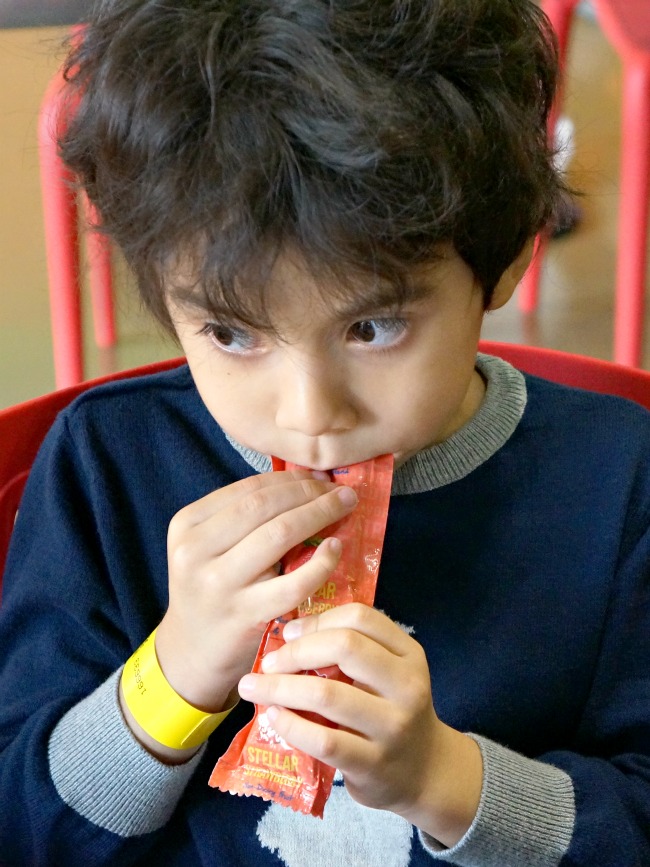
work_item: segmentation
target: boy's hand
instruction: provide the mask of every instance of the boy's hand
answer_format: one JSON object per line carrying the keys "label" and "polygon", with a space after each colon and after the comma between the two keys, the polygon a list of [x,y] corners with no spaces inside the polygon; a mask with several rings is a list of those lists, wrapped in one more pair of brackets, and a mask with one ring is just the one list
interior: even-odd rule
{"label": "boy's hand", "polygon": [[168,535],[169,607],[156,633],[156,648],[161,668],[173,688],[190,703],[212,713],[226,708],[236,696],[236,685],[243,674],[251,669],[266,623],[294,609],[328,580],[341,555],[338,540],[330,539],[321,544],[308,564],[285,576],[278,575],[278,563],[289,549],[347,515],[356,506],[356,495],[350,488],[334,485],[322,474],[296,471],[268,473],[248,478],[214,492],[181,510],[171,521]]}
{"label": "boy's hand", "polygon": [[[264,658],[262,675],[246,675],[238,686],[242,697],[269,707],[269,716],[277,733],[293,746],[341,770],[350,795],[362,805],[396,812],[449,847],[458,841],[469,827],[478,809],[482,780],[482,762],[476,742],[440,722],[433,707],[427,661],[422,647],[384,614],[362,604],[349,604],[317,615],[292,621],[285,627],[286,646]],[[307,676],[299,672],[323,668],[336,664],[354,682],[350,684],[315,676]],[[315,712],[340,727],[333,729],[306,719],[299,712]]]}

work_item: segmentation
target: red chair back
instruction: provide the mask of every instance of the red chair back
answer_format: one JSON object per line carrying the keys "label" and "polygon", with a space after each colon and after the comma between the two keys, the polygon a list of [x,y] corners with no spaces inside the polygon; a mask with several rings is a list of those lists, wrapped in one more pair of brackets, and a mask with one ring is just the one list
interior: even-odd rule
{"label": "red chair back", "polygon": [[0,581],[3,573],[9,542],[22,492],[30,469],[42,442],[58,413],[80,394],[92,386],[105,382],[167,370],[183,363],[184,359],[176,358],[132,369],[69,387],[0,411]]}
{"label": "red chair back", "polygon": [[480,345],[481,351],[501,357],[522,371],[548,379],[555,382],[592,391],[616,395],[632,400],[650,409],[650,371],[634,368],[599,359],[538,347],[487,341],[482,341]]}

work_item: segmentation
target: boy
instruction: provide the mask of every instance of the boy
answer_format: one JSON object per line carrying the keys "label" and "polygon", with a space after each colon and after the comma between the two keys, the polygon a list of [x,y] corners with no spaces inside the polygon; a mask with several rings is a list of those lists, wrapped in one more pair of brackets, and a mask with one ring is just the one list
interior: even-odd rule
{"label": "boy", "polygon": [[[561,189],[546,142],[546,119],[556,78],[554,42],[542,14],[528,0],[103,0],[69,61],[70,89],[81,99],[61,147],[136,274],[145,303],[178,337],[190,367],[91,391],[59,417],[33,469],[15,530],[0,611],[5,663],[1,681],[2,807],[0,850],[5,864],[421,865],[626,865],[650,863],[649,422],[645,411],[624,401],[553,386],[476,352],[483,314],[506,303],[528,263],[532,238],[549,220]],[[249,673],[265,624],[317,592],[336,567],[341,547],[326,539],[302,569],[280,576],[276,565],[288,549],[354,510],[354,495],[330,482],[326,471],[388,452],[397,463],[375,608],[349,604],[287,625],[284,646],[257,676]],[[207,787],[210,770],[252,711],[251,702],[266,704],[277,735],[341,772],[321,821],[255,798],[235,797]],[[136,650],[155,629],[153,663],[172,710],[135,721],[124,664],[142,681]],[[353,683],[325,681],[300,672],[337,664]],[[312,469],[271,474],[270,454]],[[313,710],[338,726],[325,728],[304,715]],[[189,720],[200,720],[201,737],[189,737]]]}

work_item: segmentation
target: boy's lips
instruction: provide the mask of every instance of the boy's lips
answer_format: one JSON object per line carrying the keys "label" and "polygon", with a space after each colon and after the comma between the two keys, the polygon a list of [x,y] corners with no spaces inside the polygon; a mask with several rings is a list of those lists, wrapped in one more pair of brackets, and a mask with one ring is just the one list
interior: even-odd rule
{"label": "boy's lips", "polygon": [[284,461],[304,468],[310,470],[328,473],[341,467],[349,466],[371,460],[386,452],[374,454],[352,453],[335,456],[338,460],[330,458],[329,460],[314,460],[306,462],[302,460],[295,460],[294,456],[278,454],[277,457]]}
{"label": "boy's lips", "polygon": [[[281,449],[273,453],[278,458],[289,463],[315,471],[329,472],[340,467],[348,466],[370,460],[388,453],[392,454],[395,468],[399,467],[421,450],[420,448],[403,448],[396,450],[387,449],[369,449],[361,447],[357,449],[324,449],[320,452],[316,448],[310,456],[307,449]],[[421,448],[430,447],[426,445]]]}
{"label": "boy's lips", "polygon": [[306,469],[324,472],[329,472],[340,467],[352,465],[368,458],[359,458],[355,455],[351,453],[345,454],[330,454],[321,456],[302,454],[290,450],[276,452],[275,456],[283,461]]}

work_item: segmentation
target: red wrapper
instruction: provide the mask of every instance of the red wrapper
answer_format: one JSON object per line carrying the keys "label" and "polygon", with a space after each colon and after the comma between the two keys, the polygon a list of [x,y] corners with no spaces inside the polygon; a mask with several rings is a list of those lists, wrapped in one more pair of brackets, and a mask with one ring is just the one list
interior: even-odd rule
{"label": "red wrapper", "polygon": [[[342,541],[343,549],[339,564],[329,581],[295,610],[269,624],[262,639],[253,668],[254,673],[260,672],[262,657],[284,645],[282,634],[285,623],[294,618],[324,611],[336,606],[352,602],[373,604],[389,505],[393,466],[393,455],[385,455],[374,459],[330,472],[334,481],[354,487],[359,499],[358,505],[349,516],[290,550],[282,560],[282,572],[289,573],[310,559],[321,540],[334,535]],[[252,721],[236,735],[227,751],[217,762],[209,781],[210,785],[232,794],[255,795],[303,813],[321,817],[331,790],[335,769],[290,746],[274,731],[262,706],[256,706]],[[349,681],[337,667],[304,673]],[[273,458],[273,470],[294,469],[298,467]],[[321,718],[317,718],[321,724],[330,724]]]}

